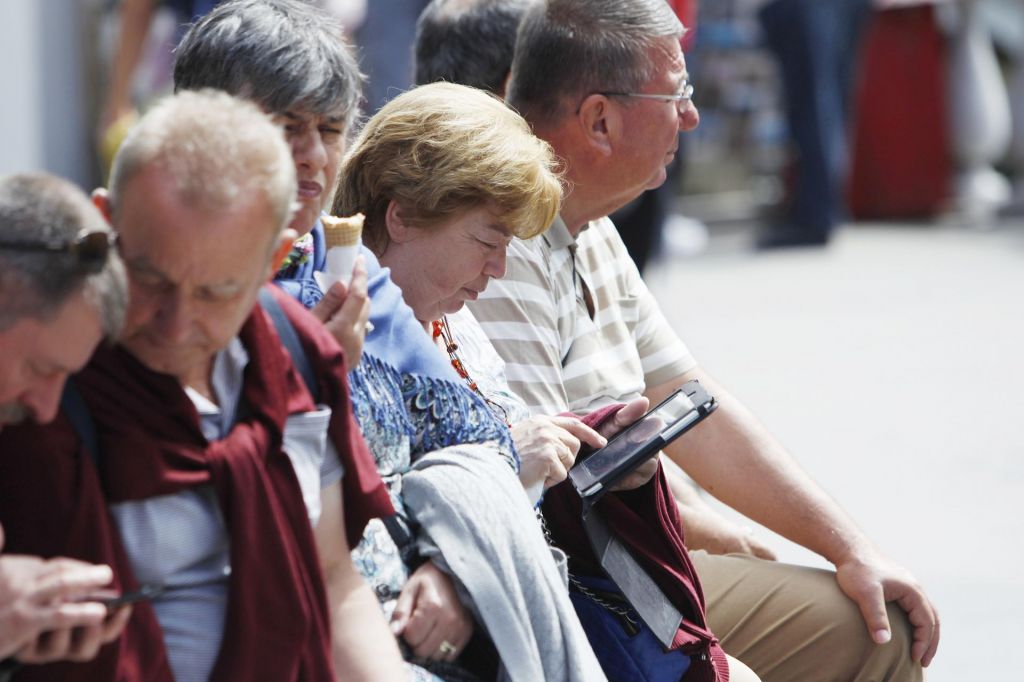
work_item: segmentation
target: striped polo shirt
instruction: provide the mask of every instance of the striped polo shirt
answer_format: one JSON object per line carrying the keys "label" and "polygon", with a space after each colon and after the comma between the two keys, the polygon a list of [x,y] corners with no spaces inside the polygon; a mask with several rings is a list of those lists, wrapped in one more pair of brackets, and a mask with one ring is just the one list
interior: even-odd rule
{"label": "striped polo shirt", "polygon": [[493,281],[477,301],[468,304],[505,363],[509,384],[535,414],[551,414],[567,410],[583,414],[612,402],[629,400],[642,394],[647,386],[662,384],[697,366],[695,359],[667,322],[643,280],[611,221],[607,217],[591,222],[574,239],[559,217],[545,234],[529,240],[514,240],[508,251],[506,277]]}

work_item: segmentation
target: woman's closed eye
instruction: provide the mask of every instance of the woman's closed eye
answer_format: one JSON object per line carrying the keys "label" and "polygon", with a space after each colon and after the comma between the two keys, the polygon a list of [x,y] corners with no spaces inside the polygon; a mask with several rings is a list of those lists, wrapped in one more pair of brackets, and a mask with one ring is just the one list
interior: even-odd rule
{"label": "woman's closed eye", "polygon": [[340,128],[329,126],[323,126],[319,128],[322,139],[327,143],[332,143],[338,140],[342,135],[342,131]]}

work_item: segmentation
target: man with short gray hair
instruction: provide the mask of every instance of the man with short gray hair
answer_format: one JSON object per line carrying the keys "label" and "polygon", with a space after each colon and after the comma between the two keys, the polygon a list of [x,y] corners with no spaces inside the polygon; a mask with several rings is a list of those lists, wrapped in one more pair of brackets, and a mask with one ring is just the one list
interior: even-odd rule
{"label": "man with short gray hair", "polygon": [[718,400],[720,408],[707,422],[666,448],[665,454],[723,501],[775,531],[824,556],[836,566],[835,574],[744,557],[689,553],[706,596],[708,623],[725,648],[765,679],[920,679],[938,644],[939,626],[935,608],[910,574],[887,559],[823,491],[815,485],[758,421],[699,365],[666,321],[606,216],[644,191],[663,184],[681,132],[694,129],[700,122],[679,41],[683,28],[663,0],[551,0],[529,12],[519,29],[508,99],[566,164],[566,194],[560,218],[544,236],[509,247],[506,278],[494,281],[470,308],[502,356],[512,388],[538,413],[591,412],[609,403],[646,395],[655,405],[690,379],[699,379]]}
{"label": "man with short gray hair", "polygon": [[[63,670],[39,668],[39,679],[264,679],[400,679],[402,660],[375,598],[354,568],[349,552],[368,520],[394,511],[351,413],[342,351],[318,321],[278,291],[259,294],[293,237],[288,231],[296,188],[291,153],[278,127],[253,104],[216,91],[184,92],[153,107],[127,137],[113,165],[111,193],[98,190],[93,199],[117,232],[133,295],[117,347],[100,349],[74,381],[93,425],[93,439],[71,412],[48,429],[23,425],[0,434],[0,468],[14,451],[27,454],[21,490],[0,473],[0,518],[12,537],[44,554],[57,551],[111,565],[116,587],[140,602],[124,635],[95,661]],[[305,384],[277,332],[293,335],[318,383]],[[41,489],[55,498],[52,504],[36,509]]]}

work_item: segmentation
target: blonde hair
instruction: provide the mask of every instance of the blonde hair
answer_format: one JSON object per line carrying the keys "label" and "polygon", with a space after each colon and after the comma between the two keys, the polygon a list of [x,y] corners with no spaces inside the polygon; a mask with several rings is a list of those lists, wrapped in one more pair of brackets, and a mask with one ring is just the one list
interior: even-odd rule
{"label": "blonde hair", "polygon": [[446,83],[433,83],[414,88],[391,101],[367,122],[342,164],[332,211],[335,215],[351,215],[361,211],[366,217],[363,240],[374,251],[381,254],[389,244],[385,216],[389,202],[395,200],[413,225],[426,228],[471,209],[491,205],[515,236],[526,239],[547,230],[559,211],[562,196],[560,178],[551,146],[534,136],[524,119],[490,94],[470,87]]}
{"label": "blonde hair", "polygon": [[205,89],[179,93],[164,99],[148,112],[128,135],[114,160],[109,187],[111,205],[116,213],[125,184],[140,169],[154,163],[167,173],[181,195],[191,202],[213,210],[228,205],[254,188],[262,193],[274,213],[278,233],[287,226],[295,209],[297,181],[291,152],[280,128],[254,104],[219,91]]}

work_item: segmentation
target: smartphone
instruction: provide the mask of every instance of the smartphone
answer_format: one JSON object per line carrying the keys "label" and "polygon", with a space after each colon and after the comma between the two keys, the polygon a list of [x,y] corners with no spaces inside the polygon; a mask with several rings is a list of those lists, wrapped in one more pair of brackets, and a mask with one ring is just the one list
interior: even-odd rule
{"label": "smartphone", "polygon": [[118,594],[112,590],[91,594],[79,600],[85,602],[97,602],[104,605],[110,611],[116,609],[122,606],[139,602],[151,600],[160,595],[163,591],[162,586],[152,585],[143,585],[137,590]]}
{"label": "smartphone", "polygon": [[700,422],[716,409],[717,403],[698,381],[690,381],[609,441],[607,445],[580,461],[570,470],[569,479],[585,502],[593,504],[611,487],[660,450]]}

